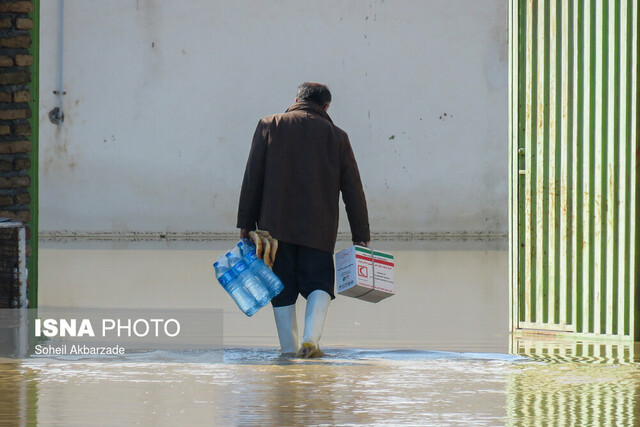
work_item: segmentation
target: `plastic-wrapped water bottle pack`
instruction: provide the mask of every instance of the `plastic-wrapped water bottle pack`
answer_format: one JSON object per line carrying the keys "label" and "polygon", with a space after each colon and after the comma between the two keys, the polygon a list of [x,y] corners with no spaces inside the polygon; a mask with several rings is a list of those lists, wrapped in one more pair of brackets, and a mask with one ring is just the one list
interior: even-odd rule
{"label": "plastic-wrapped water bottle pack", "polygon": [[242,239],[232,250],[220,256],[214,264],[215,275],[222,287],[230,295],[242,312],[251,317],[261,308],[269,303],[271,299],[280,293],[284,287],[281,281],[262,260],[257,257],[255,245],[248,239]]}

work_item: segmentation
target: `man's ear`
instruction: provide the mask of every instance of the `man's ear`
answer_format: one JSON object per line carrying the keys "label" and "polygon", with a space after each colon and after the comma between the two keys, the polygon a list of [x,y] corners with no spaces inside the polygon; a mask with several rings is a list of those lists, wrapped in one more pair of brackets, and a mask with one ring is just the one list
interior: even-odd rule
{"label": "man's ear", "polygon": [[328,103],[323,106],[323,110],[326,112],[328,109],[330,104]]}

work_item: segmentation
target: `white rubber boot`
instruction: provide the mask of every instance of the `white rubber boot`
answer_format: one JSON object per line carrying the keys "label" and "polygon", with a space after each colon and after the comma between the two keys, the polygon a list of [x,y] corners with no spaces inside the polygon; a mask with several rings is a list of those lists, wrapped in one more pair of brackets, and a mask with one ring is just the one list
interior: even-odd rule
{"label": "white rubber boot", "polygon": [[279,307],[273,307],[275,320],[282,353],[284,355],[288,354],[293,355],[298,351],[298,329],[295,304],[287,306]]}
{"label": "white rubber boot", "polygon": [[317,290],[308,295],[305,316],[305,324],[302,345],[297,354],[298,357],[309,358],[321,357],[325,354],[319,349],[319,343],[324,327],[331,296],[326,292],[322,290]]}

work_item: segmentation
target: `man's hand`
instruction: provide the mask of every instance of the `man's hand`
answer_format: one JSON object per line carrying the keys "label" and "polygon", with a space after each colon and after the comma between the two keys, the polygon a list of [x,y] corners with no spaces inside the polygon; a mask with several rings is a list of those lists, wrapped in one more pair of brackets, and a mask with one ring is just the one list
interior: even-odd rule
{"label": "man's hand", "polygon": [[369,247],[370,242],[368,241],[364,242],[353,242],[354,245],[364,246],[365,247]]}

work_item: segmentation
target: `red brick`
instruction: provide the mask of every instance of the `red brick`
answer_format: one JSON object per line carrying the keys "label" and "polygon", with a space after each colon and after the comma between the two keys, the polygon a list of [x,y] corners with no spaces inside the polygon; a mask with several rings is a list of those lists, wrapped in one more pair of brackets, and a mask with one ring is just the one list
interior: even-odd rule
{"label": "red brick", "polygon": [[14,160],[13,165],[13,169],[18,170],[26,170],[30,169],[31,165],[31,160],[28,158],[19,158]]}
{"label": "red brick", "polygon": [[10,127],[6,125],[2,125],[1,127],[0,125],[0,135],[8,135],[12,132],[11,131]]}
{"label": "red brick", "polygon": [[0,85],[24,84],[30,83],[31,79],[30,73],[26,71],[20,72],[14,72],[4,73],[0,74]]}
{"label": "red brick", "polygon": [[12,100],[12,94],[7,92],[0,92],[0,103],[10,103]]}
{"label": "red brick", "polygon": [[3,177],[0,177],[0,188],[3,189],[26,188],[30,187],[30,178],[27,176],[18,176],[14,177],[7,178]]}
{"label": "red brick", "polygon": [[10,56],[4,55],[0,55],[0,67],[10,67],[14,65],[14,60]]}
{"label": "red brick", "polygon": [[0,171],[8,171],[13,170],[13,163],[9,161],[4,160],[0,160]]}
{"label": "red brick", "polygon": [[0,142],[0,154],[26,153],[31,152],[31,142],[27,140],[21,141]]}
{"label": "red brick", "polygon": [[22,205],[28,204],[31,203],[31,197],[29,193],[28,192],[24,192],[16,195],[14,197],[15,204]]}
{"label": "red brick", "polygon": [[22,54],[17,54],[15,58],[15,64],[18,66],[31,66],[33,63],[33,59],[32,55]]}
{"label": "red brick", "polygon": [[6,120],[25,119],[30,117],[30,109],[11,109],[9,110],[0,110],[0,120]]}
{"label": "red brick", "polygon": [[3,17],[1,18],[0,19],[0,29],[11,29],[13,26],[12,18],[10,17]]}
{"label": "red brick", "polygon": [[31,213],[27,210],[12,211],[6,210],[0,210],[0,217],[10,218],[10,219],[24,222],[28,222],[31,218]]}
{"label": "red brick", "polygon": [[29,123],[20,123],[22,124],[18,124],[14,125],[13,130],[14,135],[21,136],[26,136],[31,135],[31,127]]}
{"label": "red brick", "polygon": [[31,99],[29,90],[19,90],[21,91],[16,91],[13,95],[13,102],[19,103],[20,102],[29,102]]}
{"label": "red brick", "polygon": [[14,203],[13,197],[9,196],[0,196],[0,206],[6,206],[13,205]]}
{"label": "red brick", "polygon": [[17,18],[16,21],[16,28],[22,30],[29,30],[33,29],[33,20],[29,18]]}
{"label": "red brick", "polygon": [[4,1],[0,3],[0,12],[28,13],[33,12],[33,3],[30,1],[24,1],[12,2]]}
{"label": "red brick", "polygon": [[29,48],[31,44],[31,36],[14,36],[12,37],[0,38],[0,48]]}

